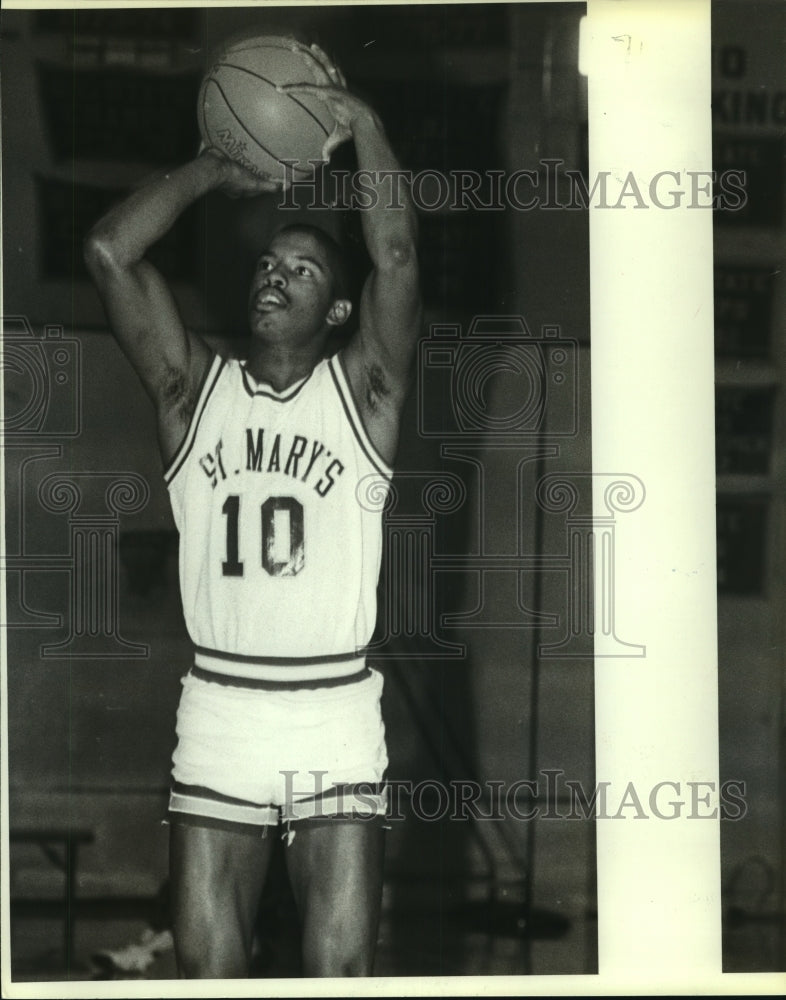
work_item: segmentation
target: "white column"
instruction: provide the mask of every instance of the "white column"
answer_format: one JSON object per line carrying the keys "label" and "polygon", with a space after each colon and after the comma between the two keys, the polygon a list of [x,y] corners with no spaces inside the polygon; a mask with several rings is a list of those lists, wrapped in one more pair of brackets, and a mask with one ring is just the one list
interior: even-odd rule
{"label": "white column", "polygon": [[[702,990],[721,969],[719,820],[705,817],[718,808],[717,685],[714,496],[712,221],[706,177],[694,183],[687,171],[711,171],[710,96],[710,4],[704,0],[590,0],[588,9],[590,181],[607,172],[607,208],[591,207],[593,470],[636,475],[646,486],[646,502],[617,525],[615,608],[620,629],[647,648],[644,658],[596,658],[597,781],[610,781],[607,813],[611,818],[598,820],[599,965],[601,974],[634,991],[673,980],[676,990]],[[684,803],[677,819],[658,818],[673,814],[675,799]],[[641,813],[625,793],[631,786],[642,807]],[[674,209],[668,191],[684,192]],[[602,495],[597,490],[596,515],[603,511]],[[709,782],[697,788],[694,801],[690,782]],[[676,172],[653,183],[660,171]]]}

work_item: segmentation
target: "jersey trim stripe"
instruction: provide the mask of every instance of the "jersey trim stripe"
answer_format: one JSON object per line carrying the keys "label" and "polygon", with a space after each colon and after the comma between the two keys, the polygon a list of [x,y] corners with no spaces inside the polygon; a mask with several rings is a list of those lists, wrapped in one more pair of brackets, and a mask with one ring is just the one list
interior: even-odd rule
{"label": "jersey trim stripe", "polygon": [[215,387],[226,363],[226,358],[216,354],[206,372],[197,399],[197,403],[184,438],[181,444],[164,470],[163,477],[166,485],[170,486],[175,477],[187,458],[193,445],[200,422],[209,398]]}
{"label": "jersey trim stripe", "polygon": [[366,457],[372,465],[380,474],[389,479],[393,474],[392,467],[388,465],[378,452],[367,433],[350,388],[347,376],[340,356],[336,355],[328,360],[328,366],[348,420],[355,436]]}
{"label": "jersey trim stripe", "polygon": [[242,380],[244,388],[250,397],[263,396],[275,402],[284,403],[291,401],[303,388],[312,377],[314,369],[299,382],[280,393],[264,382],[265,388],[256,388],[258,384],[247,370],[245,364],[241,364]]}
{"label": "jersey trim stripe", "polygon": [[190,674],[199,679],[211,683],[216,683],[223,686],[275,691],[281,691],[328,688],[356,683],[366,679],[371,676],[371,670],[366,666],[356,673],[350,675],[334,676],[311,680],[268,680],[257,678],[248,678],[216,672],[194,665],[190,670]]}
{"label": "jersey trim stripe", "polygon": [[350,651],[333,654],[319,655],[304,657],[260,656],[241,654],[212,649],[197,645],[195,649],[197,654],[222,660],[261,665],[282,666],[314,665],[359,660],[365,662],[365,651],[361,650]]}
{"label": "jersey trim stripe", "polygon": [[338,678],[361,679],[361,674],[366,668],[364,655],[354,652],[308,657],[258,657],[229,653],[195,646],[195,667],[237,680],[283,683],[302,682],[321,685],[323,681]]}

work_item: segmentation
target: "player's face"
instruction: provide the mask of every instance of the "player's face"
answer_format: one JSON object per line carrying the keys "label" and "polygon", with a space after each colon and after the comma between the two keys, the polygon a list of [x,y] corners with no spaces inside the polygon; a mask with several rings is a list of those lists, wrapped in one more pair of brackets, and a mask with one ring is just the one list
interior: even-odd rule
{"label": "player's face", "polygon": [[309,233],[285,232],[274,237],[267,251],[259,257],[252,282],[249,303],[249,316],[252,335],[283,342],[301,343],[322,337],[326,330],[326,322],[333,300],[333,277],[327,252],[316,238]]}

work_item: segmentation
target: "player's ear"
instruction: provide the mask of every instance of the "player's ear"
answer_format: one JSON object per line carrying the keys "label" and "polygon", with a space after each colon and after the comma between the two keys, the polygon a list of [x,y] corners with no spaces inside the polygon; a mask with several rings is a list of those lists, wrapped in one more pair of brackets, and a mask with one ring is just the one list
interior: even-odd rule
{"label": "player's ear", "polygon": [[326,318],[328,324],[332,326],[339,326],[344,324],[350,317],[352,310],[352,304],[350,300],[346,299],[336,299],[332,304]]}

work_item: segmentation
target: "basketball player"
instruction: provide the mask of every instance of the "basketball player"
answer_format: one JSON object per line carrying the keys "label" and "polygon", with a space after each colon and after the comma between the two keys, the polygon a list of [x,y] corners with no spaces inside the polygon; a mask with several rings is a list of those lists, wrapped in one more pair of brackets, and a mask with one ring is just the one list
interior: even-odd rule
{"label": "basketball player", "polygon": [[[285,837],[288,870],[303,925],[303,971],[312,977],[371,974],[382,886],[385,747],[379,708],[381,677],[366,666],[362,651],[373,631],[381,545],[381,507],[363,499],[372,484],[388,485],[420,322],[415,217],[408,197],[388,207],[381,186],[377,203],[361,215],[364,237],[373,266],[359,301],[359,330],[334,358],[324,359],[327,336],[350,316],[339,248],[323,232],[302,226],[281,229],[257,262],[247,306],[251,333],[248,361],[224,360],[184,327],[166,283],[144,256],[190,204],[216,188],[236,198],[281,190],[280,179],[259,179],[211,149],[132,194],[98,223],[86,242],[86,259],[116,336],[154,404],[165,476],[180,537],[180,580],[185,619],[196,648],[195,664],[183,682],[169,811],[174,932],[180,975],[207,978],[246,977],[254,922],[274,835]],[[325,102],[341,128],[336,141],[353,138],[360,170],[383,172],[399,168],[377,115],[346,89],[343,78],[319,48],[311,49],[320,84],[288,87],[293,94],[310,94]]]}

